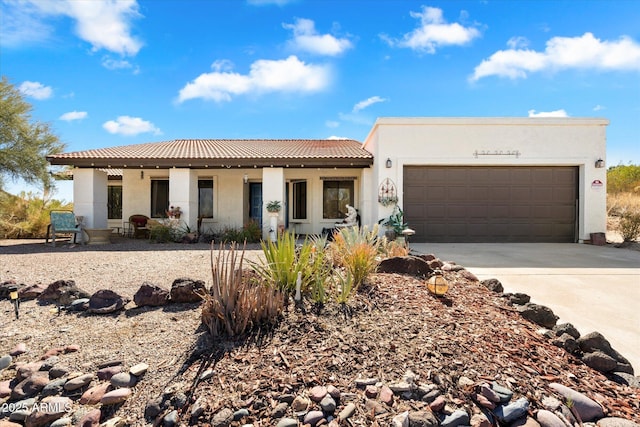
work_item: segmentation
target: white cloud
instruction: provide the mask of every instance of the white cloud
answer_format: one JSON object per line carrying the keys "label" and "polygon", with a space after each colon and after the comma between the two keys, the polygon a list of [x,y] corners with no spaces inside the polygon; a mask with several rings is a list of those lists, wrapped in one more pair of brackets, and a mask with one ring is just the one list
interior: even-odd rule
{"label": "white cloud", "polygon": [[87,117],[88,113],[83,111],[71,111],[73,112],[68,112],[61,115],[59,119],[61,120],[68,121],[81,120]]}
{"label": "white cloud", "polygon": [[102,66],[110,70],[125,69],[129,69],[134,67],[129,61],[122,59],[114,59],[108,56],[104,56],[101,62]]}
{"label": "white cloud", "polygon": [[385,102],[387,101],[387,99],[379,97],[380,96],[374,96],[359,102],[353,107],[353,112],[357,112],[366,108],[376,103]]}
{"label": "white cloud", "polygon": [[19,90],[25,95],[33,98],[38,100],[42,100],[50,98],[53,94],[52,88],[44,85],[38,82],[25,81],[19,86]]}
{"label": "white cloud", "polygon": [[593,111],[600,111],[605,109],[605,107],[601,105],[596,105],[593,109]]}
{"label": "white cloud", "polygon": [[284,60],[258,60],[251,65],[249,74],[245,75],[233,72],[229,69],[221,70],[221,63],[228,67],[230,63],[217,61],[213,65],[214,71],[202,74],[192,81],[188,83],[179,91],[178,102],[199,98],[220,102],[232,100],[232,96],[246,94],[252,92],[262,93],[271,92],[317,92],[327,87],[331,79],[331,72],[327,66],[306,64],[293,55]]}
{"label": "white cloud", "polygon": [[4,46],[13,47],[36,44],[48,40],[53,32],[53,27],[42,21],[40,12],[36,5],[24,2],[6,2],[0,2],[2,5],[2,25],[0,25],[0,44]]}
{"label": "white cloud", "polygon": [[283,24],[283,28],[292,30],[294,38],[289,43],[294,49],[320,55],[335,56],[340,54],[348,49],[353,47],[352,43],[347,38],[337,38],[332,35],[328,34],[321,35],[316,32],[314,21],[307,19],[296,19],[295,24]]}
{"label": "white cloud", "polygon": [[526,78],[529,73],[547,70],[580,69],[592,69],[605,71],[614,70],[640,70],[640,44],[625,35],[614,41],[602,41],[594,37],[593,33],[586,33],[579,37],[555,37],[547,41],[545,50],[541,52],[528,49],[519,49],[513,48],[496,52],[487,59],[483,60],[474,70],[470,80],[475,81],[492,75],[514,79],[519,78]]}
{"label": "white cloud", "polygon": [[130,136],[137,135],[141,133],[152,133],[158,135],[163,133],[151,123],[140,118],[127,116],[119,116],[115,121],[113,120],[108,121],[103,124],[103,128],[109,132],[109,133]]}
{"label": "white cloud", "polygon": [[[20,25],[28,24],[33,25],[40,38],[48,36],[52,29],[43,22],[47,16],[67,16],[76,22],[75,30],[78,36],[92,45],[94,52],[102,49],[123,55],[136,55],[143,44],[131,34],[131,22],[136,18],[140,17],[136,0],[114,0],[92,1],[60,0],[52,1],[28,0],[12,3],[12,16],[18,18]],[[12,43],[19,43],[21,39],[26,42],[30,36],[23,29],[20,33],[13,28],[12,33]],[[18,25],[12,24],[10,29]],[[27,28],[31,31],[31,27],[22,27]]]}
{"label": "white cloud", "polygon": [[528,111],[528,117],[542,118],[543,117],[569,117],[569,116],[565,110],[563,109],[547,112],[535,112],[537,111],[532,109]]}
{"label": "white cloud", "polygon": [[340,122],[332,120],[327,120],[325,123],[326,126],[330,128],[336,128],[340,126]]}
{"label": "white cloud", "polygon": [[338,136],[332,135],[325,139],[330,140],[350,140],[353,138]]}
{"label": "white cloud", "polygon": [[513,37],[508,40],[507,42],[507,46],[511,49],[521,49],[525,48],[529,46],[529,41],[527,38],[520,36],[516,36],[518,37]]}
{"label": "white cloud", "polygon": [[442,9],[423,6],[422,12],[410,12],[411,17],[415,18],[420,20],[420,26],[411,32],[404,35],[401,40],[395,40],[385,35],[380,36],[392,46],[406,47],[415,50],[432,54],[436,52],[436,48],[449,45],[465,45],[481,35],[479,30],[471,26],[466,27],[458,23],[448,23],[444,20]]}

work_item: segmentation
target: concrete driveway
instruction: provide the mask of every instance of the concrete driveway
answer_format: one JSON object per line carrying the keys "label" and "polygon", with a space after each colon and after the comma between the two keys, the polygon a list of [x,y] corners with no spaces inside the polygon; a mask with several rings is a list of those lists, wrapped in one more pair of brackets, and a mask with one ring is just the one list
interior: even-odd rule
{"label": "concrete driveway", "polygon": [[611,345],[630,361],[636,372],[640,374],[640,252],[628,249],[580,244],[477,244],[411,243],[411,248],[422,253],[432,253],[442,260],[454,261],[473,273],[481,280],[492,278],[500,280],[507,292],[522,292],[531,296],[533,302],[548,306],[560,318],[559,323],[570,322],[583,334],[595,331],[602,333],[609,341]]}

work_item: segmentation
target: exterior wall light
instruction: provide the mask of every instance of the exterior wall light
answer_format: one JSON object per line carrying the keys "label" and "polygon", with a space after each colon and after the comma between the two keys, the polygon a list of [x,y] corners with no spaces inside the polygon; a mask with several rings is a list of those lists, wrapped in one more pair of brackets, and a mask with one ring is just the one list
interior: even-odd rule
{"label": "exterior wall light", "polygon": [[605,166],[605,161],[603,159],[599,158],[600,159],[596,160],[595,165],[596,168],[604,168]]}
{"label": "exterior wall light", "polygon": [[140,179],[144,179],[144,171],[141,170],[140,173]]}
{"label": "exterior wall light", "polygon": [[392,166],[392,160],[389,158],[387,158],[386,163],[386,168],[391,168]]}
{"label": "exterior wall light", "polygon": [[248,174],[245,173],[243,176],[243,180],[244,184],[247,184],[248,182]]}

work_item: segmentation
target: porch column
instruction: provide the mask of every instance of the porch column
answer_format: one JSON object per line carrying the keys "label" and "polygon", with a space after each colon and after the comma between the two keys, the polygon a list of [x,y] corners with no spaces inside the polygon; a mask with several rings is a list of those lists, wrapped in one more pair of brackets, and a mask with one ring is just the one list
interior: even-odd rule
{"label": "porch column", "polygon": [[79,168],[73,170],[74,212],[76,216],[83,216],[85,228],[107,228],[107,192],[108,180],[107,173],[94,169],[89,169]]}
{"label": "porch column", "polygon": [[278,225],[284,223],[285,195],[285,191],[284,168],[263,168],[262,173],[262,182],[263,218],[263,239],[269,239],[270,223],[270,214],[266,209],[266,205],[272,201],[279,201],[283,209],[278,213],[277,222]]}
{"label": "porch column", "polygon": [[195,170],[183,168],[173,168],[169,170],[169,194],[170,206],[181,207],[182,214],[180,219],[186,223],[193,231],[197,228],[198,205],[198,176]]}

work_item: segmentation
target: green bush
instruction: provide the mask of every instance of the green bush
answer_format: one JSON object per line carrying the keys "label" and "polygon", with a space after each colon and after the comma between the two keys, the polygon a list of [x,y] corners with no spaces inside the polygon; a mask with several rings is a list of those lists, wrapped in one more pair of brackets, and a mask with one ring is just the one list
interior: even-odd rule
{"label": "green bush", "polygon": [[51,200],[37,196],[32,193],[21,193],[18,197],[0,190],[0,238],[10,239],[23,238],[44,238],[46,234],[47,226],[50,222],[49,215],[50,210],[73,210],[73,204],[53,199]]}
{"label": "green bush", "polygon": [[366,228],[348,227],[335,234],[333,243],[330,245],[333,259],[338,265],[345,268],[349,273],[355,289],[365,282],[368,276],[375,271],[379,262],[379,241],[377,238],[377,226],[370,232]]}
{"label": "green bush", "polygon": [[619,165],[609,168],[607,171],[607,193],[614,194],[624,192],[640,192],[640,165]]}

